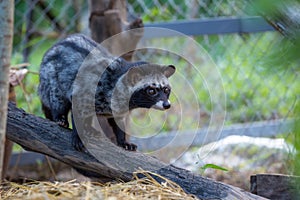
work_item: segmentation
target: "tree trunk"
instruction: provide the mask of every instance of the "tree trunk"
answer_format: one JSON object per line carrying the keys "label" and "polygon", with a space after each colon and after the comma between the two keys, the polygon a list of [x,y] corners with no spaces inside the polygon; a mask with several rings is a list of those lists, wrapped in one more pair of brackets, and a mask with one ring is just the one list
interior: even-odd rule
{"label": "tree trunk", "polygon": [[1,22],[0,31],[0,85],[0,181],[2,180],[3,162],[4,158],[5,136],[7,113],[8,92],[9,88],[8,80],[10,61],[12,48],[13,26],[13,20],[14,0],[0,0],[0,18]]}
{"label": "tree trunk", "polygon": [[[186,170],[175,167],[171,165],[167,165],[152,157],[150,157],[139,152],[134,152],[126,151],[110,142],[107,138],[99,133],[91,138],[89,150],[93,152],[92,156],[90,153],[80,152],[76,151],[71,142],[71,130],[60,127],[54,122],[29,114],[22,110],[15,107],[14,103],[9,103],[7,123],[7,135],[9,139],[19,144],[25,149],[45,154],[59,160],[76,168],[92,174],[96,180],[105,177],[111,180],[119,180],[128,181],[132,179],[134,171],[141,169],[153,172],[167,178],[181,186],[187,193],[193,194],[202,199],[264,199],[244,191],[238,188],[195,175]],[[93,155],[97,152],[97,160]],[[161,179],[153,175],[157,180]]]}
{"label": "tree trunk", "polygon": [[[4,179],[6,174],[7,168],[8,168],[11,155],[13,147],[13,142],[6,138],[5,143],[4,155],[3,164],[2,178]],[[16,97],[14,88],[15,87],[10,84],[9,85],[9,101],[14,102],[16,102]]]}
{"label": "tree trunk", "polygon": [[129,22],[127,21],[128,17],[126,0],[117,0],[119,1],[111,0],[90,0],[90,13],[89,24],[91,31],[91,35],[92,39],[99,43],[115,35],[119,34],[106,48],[114,55],[120,55],[124,46],[129,47],[132,49],[132,52],[125,52],[122,57],[127,60],[132,60],[132,54],[135,49],[137,44],[143,35],[143,23],[140,18],[136,18]]}

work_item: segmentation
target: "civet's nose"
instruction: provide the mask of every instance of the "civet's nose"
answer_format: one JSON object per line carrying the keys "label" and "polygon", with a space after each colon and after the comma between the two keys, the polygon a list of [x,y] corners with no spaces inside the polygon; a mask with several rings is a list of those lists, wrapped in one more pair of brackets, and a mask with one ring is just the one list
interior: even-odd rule
{"label": "civet's nose", "polygon": [[170,102],[168,101],[164,101],[163,106],[164,109],[169,109],[171,106]]}

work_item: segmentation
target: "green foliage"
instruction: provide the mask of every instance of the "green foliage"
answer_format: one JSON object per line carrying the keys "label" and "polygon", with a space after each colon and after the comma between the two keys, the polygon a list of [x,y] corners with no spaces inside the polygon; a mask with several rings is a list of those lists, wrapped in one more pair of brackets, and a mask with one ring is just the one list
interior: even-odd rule
{"label": "green foliage", "polygon": [[295,155],[293,161],[294,161],[293,166],[293,172],[294,174],[299,176],[300,174],[300,116],[299,118],[300,112],[300,105],[299,98],[295,106],[295,112],[297,115],[297,117],[294,124],[294,133],[295,134],[291,135],[292,139],[292,143],[294,146],[296,150]]}
{"label": "green foliage", "polygon": [[[272,48],[271,52],[264,62],[266,70],[272,74],[278,73],[285,75],[286,71],[296,74],[299,74],[300,68],[300,61],[299,56],[300,46],[299,17],[298,11],[300,7],[300,0],[294,0],[281,1],[277,0],[268,0],[260,1],[256,0],[254,3],[256,13],[261,13],[272,22],[278,22],[284,26],[284,32],[285,38],[281,40]],[[299,78],[295,80],[281,79],[277,81],[284,83],[288,89],[292,84],[294,88],[289,95],[294,98],[288,102],[291,107],[290,111],[295,120],[294,126],[286,140],[292,144],[295,149],[292,153],[293,161],[291,165],[289,165],[291,173],[300,176],[300,100],[299,102],[300,87]],[[297,198],[299,195],[299,191],[297,191]],[[300,181],[296,184],[300,185]],[[290,73],[289,76],[293,76]],[[286,89],[283,86],[282,89]],[[293,10],[295,8],[298,10]]]}
{"label": "green foliage", "polygon": [[203,18],[219,16],[235,16],[239,15],[240,8],[243,8],[245,3],[243,1],[231,0],[229,4],[228,1],[216,1],[214,0],[198,1],[166,0],[160,0],[154,1],[150,0],[140,1],[132,0],[128,0],[128,2],[133,8],[135,13],[141,16],[145,22],[157,22],[175,20],[183,20],[189,18]]}
{"label": "green foliage", "polygon": [[222,167],[214,164],[206,164],[200,167],[200,174],[202,174],[206,171],[204,170],[211,169],[212,169],[224,171],[228,171],[228,169]]}
{"label": "green foliage", "polygon": [[[213,44],[213,48],[205,43],[204,47],[216,62],[222,76],[227,98],[227,111],[231,122],[242,122],[262,120],[267,119],[271,119],[275,116],[279,117],[286,117],[286,116],[294,103],[298,88],[295,83],[297,77],[293,70],[277,71],[273,73],[266,69],[263,60],[273,52],[269,51],[278,45],[275,41],[280,40],[281,36],[275,33],[265,33],[261,35],[257,34],[245,39],[238,36],[224,36],[222,43],[218,42],[214,37],[206,43]],[[276,63],[283,67],[286,63]]]}
{"label": "green foliage", "polygon": [[[170,11],[168,9],[164,8],[161,8],[156,7],[152,8],[149,12],[149,14],[142,17],[142,20],[145,21],[157,22],[158,21],[168,21],[172,19],[172,15]],[[161,14],[164,13],[163,15]]]}
{"label": "green foliage", "polygon": [[187,10],[186,3],[183,1],[179,0],[175,0],[171,2],[167,0],[160,0],[156,2],[155,2],[151,0],[147,0],[140,4],[133,0],[129,0],[128,3],[132,5],[134,8],[135,13],[136,13],[140,14],[144,22],[154,22],[165,21],[169,21],[176,18],[177,19],[184,19],[185,15],[188,11]]}

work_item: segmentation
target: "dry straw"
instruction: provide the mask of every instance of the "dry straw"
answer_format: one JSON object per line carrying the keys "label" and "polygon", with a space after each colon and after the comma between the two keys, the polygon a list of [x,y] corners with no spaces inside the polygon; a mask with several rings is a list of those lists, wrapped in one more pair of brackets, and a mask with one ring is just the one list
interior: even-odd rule
{"label": "dry straw", "polygon": [[[79,183],[74,180],[67,182],[43,182],[35,181],[24,184],[19,184],[11,182],[3,183],[0,187],[0,199],[7,200],[67,200],[71,199],[73,200],[77,199],[84,200],[105,199],[110,200],[138,200],[145,199],[149,200],[154,199],[167,200],[171,199],[176,200],[193,200],[197,198],[184,192],[182,188],[175,183],[157,174],[141,170],[134,173],[134,180],[126,183],[118,182],[120,183],[111,183],[103,184],[92,182],[85,182]],[[160,182],[156,181],[153,177],[157,177],[162,181]],[[143,175],[144,178],[139,178],[138,175]]]}

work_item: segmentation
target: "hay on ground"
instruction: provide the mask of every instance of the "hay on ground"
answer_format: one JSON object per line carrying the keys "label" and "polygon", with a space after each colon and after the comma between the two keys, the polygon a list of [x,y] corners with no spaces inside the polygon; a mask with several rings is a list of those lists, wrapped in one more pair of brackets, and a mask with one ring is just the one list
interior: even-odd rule
{"label": "hay on ground", "polygon": [[[176,200],[193,200],[197,198],[192,195],[185,193],[182,188],[175,183],[159,175],[144,171],[138,171],[134,176],[134,180],[126,183],[121,183],[123,182],[102,184],[94,182],[85,182],[79,183],[75,180],[67,182],[45,182],[33,181],[29,183],[21,184],[10,182],[5,182],[0,185],[0,199],[7,200],[65,200],[71,199],[74,200],[79,199],[90,200],[97,199],[120,200],[127,200],[156,199],[167,200],[171,199]],[[163,180],[160,184],[152,177],[153,175],[158,177]],[[145,178],[138,178],[137,174],[142,174]]]}

